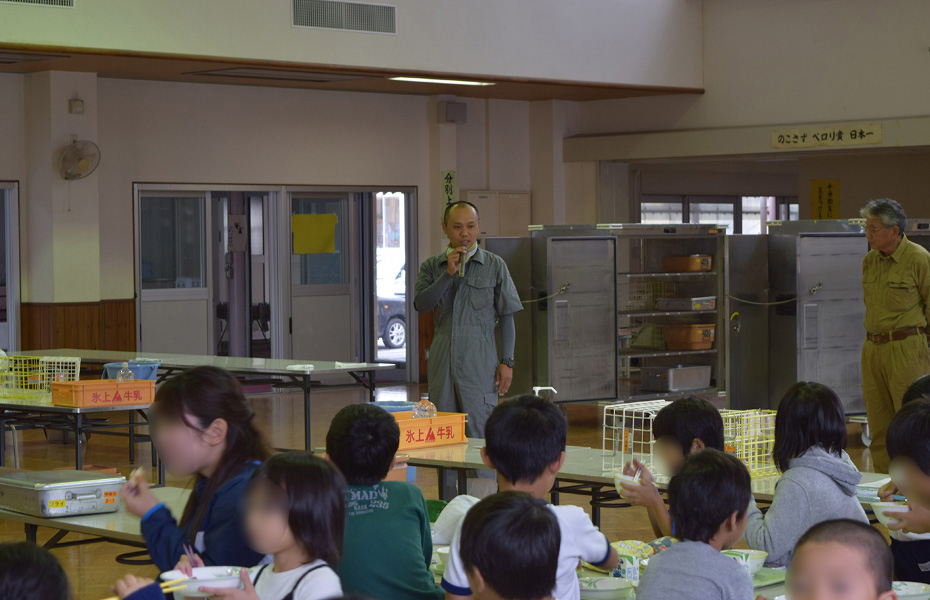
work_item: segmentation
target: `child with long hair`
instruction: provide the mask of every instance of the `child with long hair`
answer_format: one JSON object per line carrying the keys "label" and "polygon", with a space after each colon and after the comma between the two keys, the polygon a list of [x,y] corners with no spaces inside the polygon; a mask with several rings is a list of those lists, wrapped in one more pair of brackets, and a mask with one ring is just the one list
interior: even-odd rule
{"label": "child with long hair", "polygon": [[[227,588],[211,588],[207,580],[198,590],[213,597],[235,600],[321,600],[343,596],[340,579],[331,567],[340,560],[344,535],[346,481],[332,463],[305,452],[292,452],[272,456],[255,473],[245,495],[245,525],[247,541],[253,549],[273,556],[273,563],[240,571],[241,589]],[[112,588],[122,597],[132,600],[160,600],[164,597],[159,587],[148,580],[127,576]]]}
{"label": "child with long hair", "polygon": [[141,530],[153,561],[162,572],[187,563],[185,545],[191,545],[205,565],[253,566],[261,561],[264,554],[251,549],[246,542],[239,506],[246,485],[261,462],[270,455],[265,443],[253,422],[254,412],[245,397],[238,381],[228,372],[215,367],[197,367],[170,378],[160,385],[149,413],[150,428],[154,444],[168,472],[175,476],[193,476],[194,488],[179,520],[154,496],[146,482],[129,480],[120,493],[127,510],[141,518]]}

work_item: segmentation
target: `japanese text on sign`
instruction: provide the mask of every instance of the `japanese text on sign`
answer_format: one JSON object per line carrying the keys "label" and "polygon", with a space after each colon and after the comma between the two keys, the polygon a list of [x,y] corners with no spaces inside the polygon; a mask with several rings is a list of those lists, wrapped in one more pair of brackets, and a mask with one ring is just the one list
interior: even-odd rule
{"label": "japanese text on sign", "polygon": [[836,219],[840,217],[840,183],[839,179],[813,179],[811,182],[811,218],[815,220],[822,219]]}
{"label": "japanese text on sign", "polygon": [[419,428],[415,430],[411,429],[406,431],[405,443],[414,443],[418,442],[433,443],[438,440],[443,441],[451,441],[455,440],[455,433],[452,425],[430,427],[425,428]]}
{"label": "japanese text on sign", "polygon": [[771,147],[775,149],[820,147],[825,146],[847,146],[880,144],[882,140],[882,123],[860,123],[825,126],[814,126],[784,129],[772,129],[771,134]]}
{"label": "japanese text on sign", "polygon": [[127,390],[121,396],[120,392],[93,392],[91,395],[91,402],[94,404],[106,404],[135,403],[139,404],[143,403],[142,394],[141,390]]}
{"label": "japanese text on sign", "polygon": [[441,171],[441,201],[444,206],[457,201],[458,190],[457,185],[457,175],[455,170],[448,170],[446,171]]}

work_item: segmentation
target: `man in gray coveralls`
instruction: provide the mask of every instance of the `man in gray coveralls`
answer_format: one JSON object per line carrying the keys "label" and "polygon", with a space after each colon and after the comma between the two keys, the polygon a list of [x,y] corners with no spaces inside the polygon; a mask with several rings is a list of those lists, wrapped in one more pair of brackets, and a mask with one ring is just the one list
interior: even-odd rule
{"label": "man in gray coveralls", "polygon": [[[477,208],[468,202],[461,201],[447,205],[443,217],[442,227],[450,243],[443,253],[428,258],[421,264],[415,287],[414,307],[419,312],[434,311],[435,331],[428,358],[428,387],[430,399],[440,411],[468,413],[467,436],[483,438],[485,424],[498,399],[509,390],[512,379],[515,333],[513,314],[523,309],[505,262],[498,256],[478,247],[479,216]],[[502,357],[499,361],[494,331],[496,320],[501,323]]]}

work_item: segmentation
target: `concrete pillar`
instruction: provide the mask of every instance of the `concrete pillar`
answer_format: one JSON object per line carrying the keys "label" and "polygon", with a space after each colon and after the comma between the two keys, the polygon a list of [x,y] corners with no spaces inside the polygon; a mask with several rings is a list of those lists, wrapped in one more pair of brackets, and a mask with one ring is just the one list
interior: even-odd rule
{"label": "concrete pillar", "polygon": [[[100,237],[104,235],[133,236],[131,225],[120,231],[100,231],[99,192],[96,171],[84,179],[67,181],[59,173],[60,156],[75,135],[79,139],[97,142],[97,79],[95,73],[53,72],[25,74],[25,146],[27,187],[21,202],[21,217],[23,234],[22,279],[22,302],[38,303],[95,302],[100,301]],[[68,100],[79,97],[84,103],[84,114],[69,114]],[[101,163],[106,160],[106,148],[101,148]]]}

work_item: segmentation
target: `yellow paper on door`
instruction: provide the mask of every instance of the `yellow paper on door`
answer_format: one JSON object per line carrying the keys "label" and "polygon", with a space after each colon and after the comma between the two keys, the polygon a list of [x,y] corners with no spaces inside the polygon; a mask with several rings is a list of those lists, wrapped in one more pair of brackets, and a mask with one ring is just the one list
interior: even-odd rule
{"label": "yellow paper on door", "polygon": [[338,219],[336,214],[293,214],[292,218],[293,254],[310,254],[335,253],[335,232]]}

